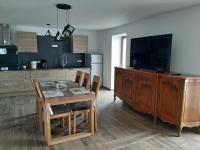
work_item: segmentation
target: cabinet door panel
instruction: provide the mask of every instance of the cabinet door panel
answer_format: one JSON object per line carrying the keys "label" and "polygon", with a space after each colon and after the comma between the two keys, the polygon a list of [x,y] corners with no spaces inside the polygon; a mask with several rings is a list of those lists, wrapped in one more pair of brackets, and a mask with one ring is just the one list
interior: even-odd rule
{"label": "cabinet door panel", "polygon": [[16,35],[17,44],[18,48],[18,52],[30,52],[37,53],[37,33],[33,32],[17,32]]}
{"label": "cabinet door panel", "polygon": [[123,78],[123,71],[120,69],[115,69],[115,85],[114,89],[115,95],[122,99],[122,92]]}
{"label": "cabinet door panel", "polygon": [[134,107],[135,102],[135,98],[136,84],[136,77],[135,73],[130,71],[126,71],[124,75],[123,86],[123,99],[130,105]]}
{"label": "cabinet door panel", "polygon": [[72,45],[73,49],[73,53],[87,53],[88,51],[88,36],[86,36],[76,35],[72,37],[72,43],[73,41]]}
{"label": "cabinet door panel", "polygon": [[168,77],[164,77],[164,76],[159,78],[159,89],[158,94],[159,92],[158,99],[158,117],[159,115],[161,119],[168,122],[176,124],[180,121],[179,120],[181,113],[182,102],[183,94],[184,81],[179,79],[175,79]]}
{"label": "cabinet door panel", "polygon": [[154,108],[156,100],[156,89],[157,79],[157,75],[150,74],[146,74],[142,72],[140,73],[138,73],[138,82],[136,96],[137,101],[136,102],[138,106],[137,108],[139,111],[151,114],[154,114]]}
{"label": "cabinet door panel", "polygon": [[185,92],[184,108],[184,112],[183,121],[186,122],[195,122],[200,121],[200,97],[199,92],[200,86],[200,82],[199,80],[195,80],[193,81],[188,81],[186,85],[186,91],[188,92]]}

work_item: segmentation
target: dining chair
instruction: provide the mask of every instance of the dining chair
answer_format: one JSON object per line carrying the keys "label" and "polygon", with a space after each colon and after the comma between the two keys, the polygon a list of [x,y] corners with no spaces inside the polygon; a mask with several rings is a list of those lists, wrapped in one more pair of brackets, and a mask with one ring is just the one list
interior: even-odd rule
{"label": "dining chair", "polygon": [[42,104],[43,106],[42,102],[42,99],[39,97],[43,97],[38,95],[40,95],[40,92],[39,94],[36,88],[36,80],[35,79],[31,79],[32,84],[33,88],[36,98],[36,120],[39,126],[39,128],[42,134],[44,130],[43,127],[43,109]]}
{"label": "dining chair", "polygon": [[[60,104],[62,105],[58,105],[50,106],[49,104],[49,108],[48,106],[50,113],[51,111],[50,116],[50,120],[55,119],[59,119],[63,120],[64,118],[68,118],[67,123],[68,129],[68,133],[70,136],[71,132],[71,109],[69,105]],[[39,101],[44,101],[44,97],[39,87],[39,86],[38,82],[37,82],[33,80],[35,86],[35,90],[38,98],[41,100]],[[44,109],[44,102],[42,105],[43,111]],[[51,135],[51,133],[47,133],[50,135]],[[44,127],[43,123],[42,126]],[[61,124],[63,127],[62,123]],[[47,132],[46,130],[45,132]]]}
{"label": "dining chair", "polygon": [[[76,119],[81,115],[79,114],[84,114],[86,118],[88,115],[89,112],[90,114],[90,103],[88,102],[78,102],[80,103],[76,103],[71,106],[72,111],[73,115],[73,133],[76,133]],[[91,91],[94,92],[95,96],[94,109],[94,119],[95,131],[97,131],[97,119],[96,106],[96,102],[99,91],[101,78],[98,76],[94,75],[91,88]]]}
{"label": "dining chair", "polygon": [[84,74],[83,81],[81,86],[87,88],[85,89],[89,89],[90,83],[90,74],[89,74],[85,72]]}
{"label": "dining chair", "polygon": [[81,71],[77,71],[76,75],[75,80],[74,82],[78,84],[80,86],[81,86],[83,78],[83,72]]}

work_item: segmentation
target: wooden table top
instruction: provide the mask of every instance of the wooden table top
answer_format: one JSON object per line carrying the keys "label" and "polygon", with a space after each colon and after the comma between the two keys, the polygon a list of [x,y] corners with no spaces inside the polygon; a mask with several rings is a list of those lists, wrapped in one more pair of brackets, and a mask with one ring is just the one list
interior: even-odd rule
{"label": "wooden table top", "polygon": [[95,96],[93,92],[88,92],[90,93],[76,95],[70,92],[69,89],[73,88],[77,88],[80,87],[80,86],[72,81],[65,84],[66,86],[66,88],[62,88],[58,89],[56,86],[56,84],[59,82],[57,81],[48,81],[45,83],[52,83],[55,85],[45,86],[41,85],[46,82],[40,82],[40,88],[43,95],[44,96],[44,91],[49,91],[49,90],[53,91],[57,91],[62,92],[64,96],[53,97],[47,98],[44,97],[44,98],[45,103],[49,103],[51,105],[55,105],[71,103],[86,101],[90,101],[94,99],[94,95]]}

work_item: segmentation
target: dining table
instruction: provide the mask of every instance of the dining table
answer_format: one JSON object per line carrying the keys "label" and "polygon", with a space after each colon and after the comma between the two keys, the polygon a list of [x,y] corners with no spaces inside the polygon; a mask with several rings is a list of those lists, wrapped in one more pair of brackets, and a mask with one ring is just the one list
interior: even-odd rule
{"label": "dining table", "polygon": [[[79,85],[69,80],[65,80],[67,81],[51,81],[39,82],[39,87],[41,92],[43,96],[43,112],[44,132],[44,137],[46,142],[48,146],[57,144],[65,142],[82,138],[94,135],[94,101],[95,97],[94,93],[89,90],[86,91],[88,92],[79,92],[75,93],[71,90],[70,89],[78,88],[82,89]],[[53,138],[51,135],[51,125],[50,116],[52,115],[49,109],[49,105],[51,108],[51,106],[65,104],[65,105],[80,102],[86,102],[86,101],[90,103],[89,124],[89,130],[84,131],[79,133],[73,133],[69,135],[65,135],[60,137]],[[73,111],[72,114],[73,116]]]}

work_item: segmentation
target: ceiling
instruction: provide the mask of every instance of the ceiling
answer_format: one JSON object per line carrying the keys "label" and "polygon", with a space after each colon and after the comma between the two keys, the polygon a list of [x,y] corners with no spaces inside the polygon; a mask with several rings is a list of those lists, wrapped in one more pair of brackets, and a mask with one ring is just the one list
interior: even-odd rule
{"label": "ceiling", "polygon": [[[72,9],[70,11],[70,23],[77,28],[82,29],[90,29],[95,30],[106,29],[118,26],[125,24],[144,18],[154,15],[157,15],[166,12],[172,11],[178,9],[195,5],[200,4],[200,0],[0,0],[0,22],[5,23],[21,25],[36,26],[45,27],[46,23],[50,23],[52,27],[56,27],[56,10],[55,3],[67,3],[72,5]],[[65,11],[61,10],[59,13],[59,26],[63,27],[65,23]]]}

